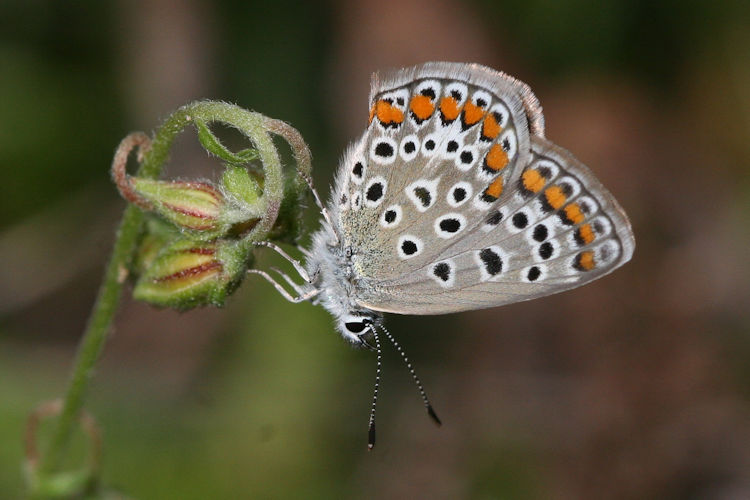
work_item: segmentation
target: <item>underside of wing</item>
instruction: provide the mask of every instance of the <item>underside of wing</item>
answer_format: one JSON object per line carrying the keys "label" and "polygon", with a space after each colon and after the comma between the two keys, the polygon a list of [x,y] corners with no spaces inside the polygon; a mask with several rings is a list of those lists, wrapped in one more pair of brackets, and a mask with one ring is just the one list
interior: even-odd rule
{"label": "underside of wing", "polygon": [[531,137],[532,156],[527,166],[513,177],[504,197],[497,201],[488,215],[469,210],[465,217],[477,219],[458,240],[447,246],[431,261],[396,278],[368,283],[360,304],[375,310],[407,314],[437,314],[490,307],[541,297],[583,285],[611,272],[631,259],[635,244],[631,227],[627,217],[616,201],[588,169],[567,151],[541,137]]}
{"label": "underside of wing", "polygon": [[351,251],[358,275],[365,279],[389,280],[398,278],[416,267],[428,264],[462,233],[468,233],[473,212],[484,213],[501,197],[510,179],[517,177],[530,158],[530,123],[541,132],[543,121],[538,102],[526,85],[504,74],[476,65],[449,63],[429,63],[374,78],[370,106],[370,123],[364,134],[345,154],[337,174],[331,210],[335,220],[339,221],[344,243]]}

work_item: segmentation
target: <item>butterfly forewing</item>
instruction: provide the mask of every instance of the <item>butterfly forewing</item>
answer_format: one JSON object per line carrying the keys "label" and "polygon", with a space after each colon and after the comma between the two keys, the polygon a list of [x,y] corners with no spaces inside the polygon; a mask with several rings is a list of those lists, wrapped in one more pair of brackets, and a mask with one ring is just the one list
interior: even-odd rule
{"label": "butterfly forewing", "polygon": [[537,102],[525,85],[495,71],[466,65],[437,63],[397,72],[381,79],[376,76],[373,81],[369,127],[364,135],[347,154],[338,175],[335,198],[345,239],[353,251],[353,261],[361,277],[382,280],[394,279],[417,267],[430,263],[448,246],[460,240],[503,193],[509,179],[528,161],[530,135],[526,107]]}
{"label": "butterfly forewing", "polygon": [[551,294],[580,285],[608,273],[629,259],[635,246],[628,220],[613,198],[582,164],[566,151],[543,138],[543,118],[537,100],[523,83],[484,67],[440,63],[433,63],[398,72],[383,79],[374,78],[368,130],[346,155],[336,179],[334,215],[339,221],[345,245],[351,249],[359,305],[376,310],[414,314],[433,314],[489,307]]}

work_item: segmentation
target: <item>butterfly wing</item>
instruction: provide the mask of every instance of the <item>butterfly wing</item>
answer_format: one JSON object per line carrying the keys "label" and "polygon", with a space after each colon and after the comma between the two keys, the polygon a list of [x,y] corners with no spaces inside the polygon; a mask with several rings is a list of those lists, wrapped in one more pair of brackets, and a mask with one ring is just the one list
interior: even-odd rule
{"label": "butterfly wing", "polygon": [[432,262],[397,278],[378,284],[388,293],[377,293],[365,298],[362,305],[377,310],[409,314],[436,314],[491,307],[545,296],[580,286],[612,272],[631,258],[635,245],[632,229],[626,215],[612,196],[582,163],[578,161],[567,151],[542,138],[532,137],[533,160],[514,181],[516,186],[496,205],[500,218],[494,216],[473,227],[452,249],[441,254]]}
{"label": "butterfly wing", "polygon": [[[462,211],[474,205],[483,211],[500,195],[507,180],[530,159],[530,126],[542,134],[543,120],[538,102],[526,85],[506,75],[481,66],[451,63],[428,63],[381,76],[374,74],[370,99],[370,123],[364,134],[346,153],[336,176],[333,203],[329,207],[342,233],[345,246],[351,248],[357,272],[363,279],[388,280],[407,274],[414,268],[428,263],[447,241],[424,224],[434,225],[435,214]],[[463,225],[454,232],[449,221],[443,224],[456,235],[468,227]],[[398,249],[395,259],[392,251]]]}
{"label": "butterfly wing", "polygon": [[508,76],[480,66],[445,63],[430,63],[372,80],[370,124],[364,135],[347,153],[337,176],[333,211],[339,223],[345,246],[351,249],[358,303],[373,310],[413,314],[437,314],[499,305],[542,296],[578,286],[615,269],[630,258],[634,245],[628,220],[613,198],[583,165],[566,151],[543,139],[543,120],[540,105],[527,86]]}

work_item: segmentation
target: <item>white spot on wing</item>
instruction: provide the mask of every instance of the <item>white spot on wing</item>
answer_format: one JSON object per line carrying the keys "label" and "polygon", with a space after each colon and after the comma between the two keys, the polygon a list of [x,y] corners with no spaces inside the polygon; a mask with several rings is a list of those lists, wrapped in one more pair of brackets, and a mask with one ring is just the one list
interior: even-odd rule
{"label": "white spot on wing", "polygon": [[[437,198],[437,187],[441,177],[431,180],[421,179],[411,183],[404,189],[407,196],[414,204],[418,211],[423,212],[435,205]],[[423,188],[428,192],[430,197],[429,202],[425,207],[422,200],[415,194],[415,190],[420,188]]]}
{"label": "white spot on wing", "polygon": [[[381,226],[385,228],[391,228],[397,226],[400,222],[402,218],[403,214],[402,208],[398,205],[391,205],[384,210],[379,220]],[[395,213],[395,217],[390,223],[386,219],[386,215],[390,212]]]}
{"label": "white spot on wing", "polygon": [[483,99],[484,104],[481,108],[486,110],[489,106],[492,101],[492,97],[488,92],[481,90],[477,90],[472,97],[472,101],[475,105],[479,106],[478,101]]}
{"label": "white spot on wing", "polygon": [[[465,229],[466,225],[466,219],[461,213],[449,213],[436,218],[434,225],[434,229],[436,233],[440,238],[447,239],[454,237]],[[449,231],[442,228],[440,223],[450,223],[454,225],[454,221],[458,221],[458,227],[456,231]]]}
{"label": "white spot on wing", "polygon": [[[388,165],[394,162],[397,156],[397,150],[398,146],[392,138],[384,136],[380,136],[380,137],[373,139],[370,149],[370,158],[377,163],[383,165]],[[391,155],[385,156],[377,153],[384,150],[389,151]]]}
{"label": "white spot on wing", "polygon": [[[424,249],[424,245],[421,239],[420,239],[415,236],[406,234],[399,237],[397,245],[397,249],[398,255],[400,259],[404,260],[418,256]],[[413,253],[406,253],[404,250],[404,246],[407,246],[407,250],[410,243],[413,243],[416,247],[416,251]]]}
{"label": "white spot on wing", "polygon": [[512,130],[507,130],[502,133],[498,141],[501,146],[506,152],[510,161],[516,156],[517,150],[517,142],[515,132]]}
{"label": "white spot on wing", "polygon": [[367,163],[361,158],[357,158],[352,164],[350,171],[350,177],[352,181],[357,185],[361,184],[366,175],[367,169]]}
{"label": "white spot on wing", "polygon": [[[414,134],[410,134],[403,138],[400,144],[399,151],[399,155],[404,162],[409,162],[413,160],[419,153],[420,149],[420,142],[418,137]],[[412,147],[411,152],[407,152],[408,147]]]}
{"label": "white spot on wing", "polygon": [[480,272],[480,281],[497,281],[503,274],[504,270],[508,268],[508,256],[499,246],[491,246],[486,248],[495,254],[500,258],[501,266],[501,271],[494,275],[489,273],[487,269],[486,263],[482,260],[481,255],[483,249],[473,252],[474,256],[474,260],[477,265]]}
{"label": "white spot on wing", "polygon": [[[455,164],[458,169],[462,171],[468,171],[476,164],[479,154],[477,147],[471,145],[467,145],[462,148],[459,151],[455,156]],[[470,160],[467,162],[464,160]]]}
{"label": "white spot on wing", "polygon": [[[364,192],[365,196],[365,200],[364,201],[366,206],[372,208],[380,205],[385,197],[385,194],[387,190],[387,183],[385,179],[381,176],[377,176],[372,179],[368,184]],[[369,199],[370,189],[377,183],[381,183],[381,188],[382,190],[379,197],[375,200]]]}
{"label": "white spot on wing", "polygon": [[[458,207],[464,204],[472,197],[473,193],[473,186],[468,182],[462,181],[453,185],[449,190],[446,196],[447,203],[453,207]],[[465,194],[464,198],[457,201],[454,194],[457,191],[463,190]]]}
{"label": "white spot on wing", "polygon": [[[439,135],[435,133],[431,133],[426,135],[422,143],[421,150],[422,155],[428,158],[432,157],[436,152],[439,146],[439,142],[438,141]],[[430,144],[433,149],[429,149]]]}
{"label": "white spot on wing", "polygon": [[352,193],[351,198],[351,205],[353,210],[359,210],[361,207],[362,198],[361,196],[361,192],[357,191],[356,191]]}
{"label": "white spot on wing", "polygon": [[490,108],[490,112],[497,113],[500,115],[500,119],[499,124],[502,128],[505,128],[509,122],[510,114],[506,106],[502,102],[497,102]]}
{"label": "white spot on wing", "polygon": [[449,97],[453,97],[453,94],[456,92],[460,94],[460,99],[457,99],[458,105],[459,108],[463,106],[468,96],[468,89],[466,84],[458,82],[453,82],[445,86],[444,96]]}
{"label": "white spot on wing", "polygon": [[[449,288],[453,287],[455,283],[456,269],[454,261],[450,259],[446,259],[435,263],[427,268],[428,275],[436,281],[442,288]],[[438,270],[443,271],[437,267],[442,265],[448,266],[448,280],[443,280],[437,273]]]}

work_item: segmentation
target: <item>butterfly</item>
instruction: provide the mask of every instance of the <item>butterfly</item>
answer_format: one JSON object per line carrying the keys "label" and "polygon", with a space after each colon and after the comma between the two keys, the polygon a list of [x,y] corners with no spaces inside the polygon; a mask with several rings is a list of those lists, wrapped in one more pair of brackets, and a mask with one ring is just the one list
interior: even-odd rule
{"label": "butterfly", "polygon": [[375,445],[375,409],[380,371],[380,333],[385,334],[405,360],[432,418],[440,422],[403,350],[383,324],[383,313],[430,315],[480,309],[542,297],[586,284],[615,270],[631,258],[635,243],[629,219],[613,197],[585,166],[569,152],[546,139],[541,105],[528,86],[511,76],[477,64],[432,62],[372,76],[368,127],[346,151],[337,169],[330,202],[325,207],[309,181],[324,220],[314,236],[303,265],[271,242],[263,243],[289,260],[306,283],[299,285],[286,274],[278,273],[297,295],[293,295],[263,270],[250,270],[272,283],[291,302],[311,300],[331,312],[342,335],[353,344],[378,351],[375,392],[370,417],[369,448]]}

